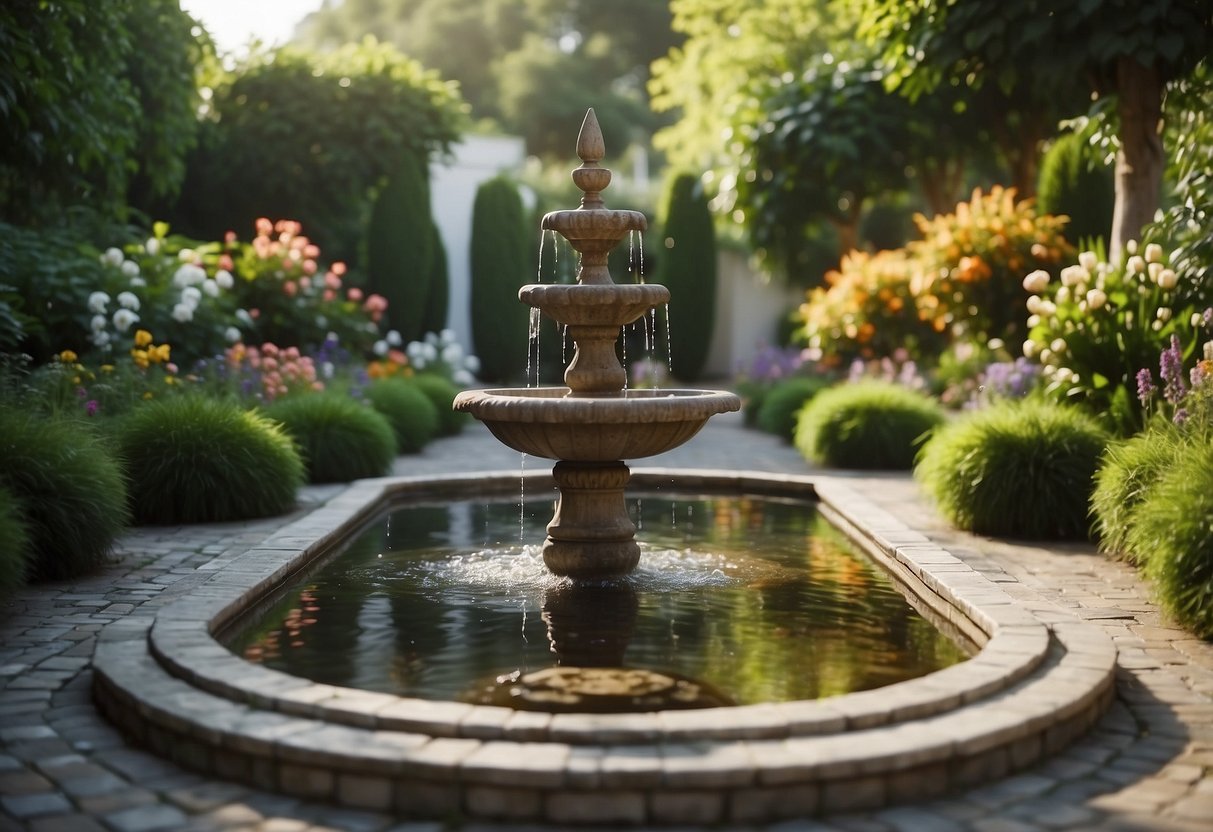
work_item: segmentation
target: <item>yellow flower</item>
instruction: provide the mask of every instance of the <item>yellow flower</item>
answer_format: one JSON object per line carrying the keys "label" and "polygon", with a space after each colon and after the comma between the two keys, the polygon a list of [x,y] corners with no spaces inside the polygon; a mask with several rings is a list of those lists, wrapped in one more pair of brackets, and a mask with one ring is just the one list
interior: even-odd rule
{"label": "yellow flower", "polygon": [[113,364],[102,364],[99,369],[102,373],[107,374],[114,372],[115,368]]}
{"label": "yellow flower", "polygon": [[153,394],[151,391],[147,391],[142,394],[142,399],[149,400],[153,398]]}
{"label": "yellow flower", "polygon": [[137,349],[131,349],[131,355],[134,363],[140,368],[145,369],[149,366],[149,358],[147,350]]}
{"label": "yellow flower", "polygon": [[157,363],[166,363],[170,361],[170,355],[171,349],[170,345],[166,343],[149,349],[149,353],[153,351],[155,356],[153,360]]}
{"label": "yellow flower", "polygon": [[152,343],[153,337],[149,331],[140,328],[135,335],[135,345],[138,347],[145,347]]}
{"label": "yellow flower", "polygon": [[61,351],[58,357],[61,362],[65,364],[74,364],[78,361],[78,357],[76,353],[69,349]]}
{"label": "yellow flower", "polygon": [[169,385],[174,385],[179,383],[178,377],[172,376],[166,376],[164,379],[165,383]]}

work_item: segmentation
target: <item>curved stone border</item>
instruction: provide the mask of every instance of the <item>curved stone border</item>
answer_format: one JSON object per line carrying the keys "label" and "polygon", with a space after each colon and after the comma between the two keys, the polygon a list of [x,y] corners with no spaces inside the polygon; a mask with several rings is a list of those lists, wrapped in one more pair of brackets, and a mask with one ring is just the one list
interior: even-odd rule
{"label": "curved stone border", "polygon": [[[134,737],[186,765],[303,797],[416,815],[462,815],[569,823],[674,823],[749,822],[923,798],[1000,776],[1061,748],[1095,721],[1111,699],[1116,650],[1102,630],[1079,622],[1047,625],[1019,606],[995,584],[838,481],[818,482],[809,477],[642,468],[632,476],[636,488],[816,496],[824,513],[853,537],[920,601],[982,647],[974,658],[936,673],[886,687],[822,700],[703,710],[624,715],[548,714],[399,697],[313,683],[243,661],[215,641],[212,634],[290,577],[324,556],[393,501],[518,492],[518,474],[363,481],[223,567],[190,596],[160,610],[149,630],[106,628],[96,654],[95,691],[103,711]],[[526,476],[527,494],[551,485],[550,474]]]}

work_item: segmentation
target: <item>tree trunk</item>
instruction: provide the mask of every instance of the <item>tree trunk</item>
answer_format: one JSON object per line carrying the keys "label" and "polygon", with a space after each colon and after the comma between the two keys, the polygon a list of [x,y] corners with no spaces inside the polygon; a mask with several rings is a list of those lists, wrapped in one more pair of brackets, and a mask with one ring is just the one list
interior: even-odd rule
{"label": "tree trunk", "polygon": [[1161,185],[1165,162],[1161,133],[1163,84],[1157,69],[1144,66],[1133,58],[1121,57],[1117,66],[1118,112],[1120,119],[1120,148],[1117,154],[1115,176],[1115,197],[1111,236],[1110,257],[1117,258],[1129,240],[1138,239],[1143,227],[1153,221],[1160,202]]}

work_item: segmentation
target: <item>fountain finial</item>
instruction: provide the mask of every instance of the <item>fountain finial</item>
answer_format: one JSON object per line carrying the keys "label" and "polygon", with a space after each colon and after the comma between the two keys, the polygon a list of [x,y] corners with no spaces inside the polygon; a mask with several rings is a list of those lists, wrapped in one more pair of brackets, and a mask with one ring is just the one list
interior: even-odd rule
{"label": "fountain finial", "polygon": [[589,108],[587,112],[577,138],[576,152],[583,164],[572,172],[572,178],[577,187],[584,192],[579,206],[586,209],[600,209],[605,206],[600,194],[610,183],[612,176],[611,170],[599,166],[599,162],[605,157],[605,146],[600,127],[593,108]]}

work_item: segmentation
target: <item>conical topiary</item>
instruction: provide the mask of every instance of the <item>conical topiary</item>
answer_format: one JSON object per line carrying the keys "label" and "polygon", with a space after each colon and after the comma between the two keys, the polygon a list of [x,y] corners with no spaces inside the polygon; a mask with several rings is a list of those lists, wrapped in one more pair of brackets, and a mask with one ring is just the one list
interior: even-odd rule
{"label": "conical topiary", "polygon": [[670,178],[663,204],[663,239],[655,280],[670,289],[672,303],[678,313],[673,321],[666,319],[671,362],[674,374],[685,382],[700,378],[708,357],[715,321],[717,274],[717,255],[714,230],[710,211],[698,176],[683,171]]}
{"label": "conical topiary", "polygon": [[474,200],[470,246],[472,339],[481,364],[480,377],[486,381],[509,383],[521,380],[525,374],[527,352],[529,309],[518,300],[518,290],[527,280],[530,258],[522,201],[516,186],[503,176],[482,183]]}
{"label": "conical topiary", "polygon": [[432,252],[429,287],[422,324],[423,333],[440,332],[446,327],[449,310],[449,297],[450,287],[447,254],[436,223],[432,223]]}
{"label": "conical topiary", "polygon": [[1107,240],[1110,231],[1114,205],[1114,177],[1111,169],[1097,160],[1091,158],[1082,134],[1071,132],[1058,137],[1041,161],[1037,198],[1038,209],[1042,213],[1067,216],[1071,219],[1065,230],[1065,237],[1073,243],[1100,238]]}
{"label": "conical topiary", "polygon": [[417,340],[424,334],[424,322],[431,289],[434,234],[427,174],[423,162],[411,153],[406,153],[375,199],[368,227],[367,248],[368,290],[383,296],[388,302],[387,321],[406,341]]}

